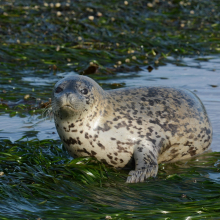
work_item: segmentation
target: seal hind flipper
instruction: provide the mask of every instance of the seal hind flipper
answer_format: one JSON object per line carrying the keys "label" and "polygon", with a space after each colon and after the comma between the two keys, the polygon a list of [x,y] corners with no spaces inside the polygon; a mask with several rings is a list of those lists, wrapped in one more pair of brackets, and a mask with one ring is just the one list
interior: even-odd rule
{"label": "seal hind flipper", "polygon": [[141,147],[139,146],[134,148],[135,169],[135,171],[130,171],[127,179],[126,183],[131,183],[144,182],[144,180],[150,177],[156,177],[158,170],[157,156],[158,154],[156,147],[150,142],[149,142],[145,145],[147,146]]}
{"label": "seal hind flipper", "polygon": [[154,166],[150,166],[144,169],[141,169],[134,171],[133,170],[129,172],[129,173],[126,183],[133,183],[144,182],[144,180],[150,177],[156,177],[158,170],[158,165],[152,165]]}

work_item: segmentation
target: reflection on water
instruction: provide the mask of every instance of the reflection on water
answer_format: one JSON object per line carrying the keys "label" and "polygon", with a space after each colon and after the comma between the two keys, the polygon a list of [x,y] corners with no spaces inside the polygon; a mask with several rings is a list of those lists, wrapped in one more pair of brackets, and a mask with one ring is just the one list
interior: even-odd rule
{"label": "reflection on water", "polygon": [[[187,58],[183,59],[182,62],[186,66],[177,66],[173,64],[169,64],[158,68],[150,72],[148,72],[147,68],[143,68],[143,70],[136,73],[124,73],[118,74],[112,78],[104,80],[99,80],[98,82],[103,84],[105,89],[108,83],[125,83],[126,87],[139,86],[173,86],[188,89],[195,92],[203,102],[206,108],[212,123],[214,132],[213,138],[213,142],[211,146],[213,151],[220,151],[220,110],[220,58],[215,57],[206,61],[200,61],[195,59]],[[48,138],[57,139],[59,138],[56,131],[53,121],[40,119],[37,117],[20,118],[16,116],[11,118],[7,114],[1,115],[1,125],[0,138],[9,138],[14,141],[20,138],[25,134],[31,137],[35,135],[40,139],[44,139]],[[53,85],[60,77],[75,74],[72,72],[67,73],[61,73],[52,79],[54,80],[48,80],[44,78],[36,77],[23,77],[23,81],[32,85],[47,85],[51,85],[51,91]]]}
{"label": "reflection on water", "polygon": [[38,119],[38,117],[34,116],[30,116],[26,118],[20,118],[17,116],[11,118],[7,115],[0,115],[1,119],[1,125],[4,125],[0,128],[2,129],[0,133],[0,138],[6,139],[7,138],[11,140],[12,142],[19,139],[23,136],[27,136],[29,138],[33,137],[37,137],[41,140],[46,139],[59,139],[59,137],[56,131],[55,126],[53,120]]}
{"label": "reflection on water", "polygon": [[216,182],[220,183],[220,173],[209,173],[209,178],[215,181]]}

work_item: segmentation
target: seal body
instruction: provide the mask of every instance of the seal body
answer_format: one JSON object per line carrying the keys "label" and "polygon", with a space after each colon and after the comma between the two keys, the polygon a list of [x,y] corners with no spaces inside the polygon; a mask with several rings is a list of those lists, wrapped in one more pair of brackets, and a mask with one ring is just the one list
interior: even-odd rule
{"label": "seal body", "polygon": [[115,167],[123,168],[135,161],[135,170],[130,171],[127,182],[131,183],[138,182],[142,182],[147,178],[151,176],[156,176],[158,169],[158,164],[164,162],[171,162],[192,157],[201,153],[208,149],[212,140],[212,128],[207,113],[200,99],[193,93],[187,90],[183,89],[167,87],[145,87],[118,89],[105,91],[94,81],[88,77],[82,76],[71,76],[61,80],[55,85],[52,98],[52,107],[54,115],[55,123],[58,133],[63,143],[70,155],[74,157],[89,156],[95,157],[100,161]]}

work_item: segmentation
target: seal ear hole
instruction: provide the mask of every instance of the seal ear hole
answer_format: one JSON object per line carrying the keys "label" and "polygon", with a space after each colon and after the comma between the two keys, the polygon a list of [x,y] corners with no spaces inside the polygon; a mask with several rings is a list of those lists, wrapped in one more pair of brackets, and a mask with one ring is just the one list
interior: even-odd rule
{"label": "seal ear hole", "polygon": [[60,87],[58,87],[55,89],[55,93],[59,93],[63,91],[64,90]]}
{"label": "seal ear hole", "polygon": [[88,89],[85,88],[80,91],[83,95],[89,94],[88,93]]}

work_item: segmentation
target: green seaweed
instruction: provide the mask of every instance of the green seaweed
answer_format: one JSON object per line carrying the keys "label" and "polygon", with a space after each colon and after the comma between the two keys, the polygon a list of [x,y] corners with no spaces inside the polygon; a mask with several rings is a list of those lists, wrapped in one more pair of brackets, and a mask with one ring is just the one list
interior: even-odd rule
{"label": "green seaweed", "polygon": [[[149,216],[152,220],[164,217],[172,219],[186,218],[189,216],[196,219],[218,217],[219,213],[220,167],[219,159],[220,153],[207,153],[187,161],[182,161],[169,164],[161,164],[158,175],[156,179],[150,179],[144,183],[132,184],[126,184],[125,182],[128,171],[124,170],[117,170],[107,167],[93,158],[81,158],[71,159],[63,148],[60,142],[51,140],[26,140],[25,136],[24,138],[13,143],[8,140],[1,140],[0,167],[0,172],[4,172],[0,178],[0,194],[2,211],[0,217],[6,219],[43,218],[69,219],[67,218],[94,219],[102,219],[106,216],[110,216],[114,219],[123,219],[132,218],[145,219]],[[211,178],[211,175],[215,175],[219,178]]]}
{"label": "green seaweed", "polygon": [[[159,63],[167,54],[179,56],[218,53],[219,49],[219,1],[213,0],[208,2],[204,0],[188,1],[181,1],[177,0],[169,1],[155,1],[151,3],[147,1],[137,1],[131,0],[125,4],[124,1],[114,1],[108,2],[101,0],[96,0],[91,3],[85,0],[77,1],[63,2],[57,5],[47,1],[32,1],[31,6],[29,1],[19,1],[6,3],[1,5],[2,14],[0,15],[2,34],[0,38],[3,43],[1,46],[1,61],[3,68],[6,66],[13,69],[18,67],[23,68],[33,66],[37,68],[47,68],[47,66],[55,64],[61,69],[68,69],[68,67],[79,70],[91,61],[96,60],[103,66],[115,64],[119,61],[124,65],[144,65],[146,61]],[[126,58],[131,61],[125,62]]]}

